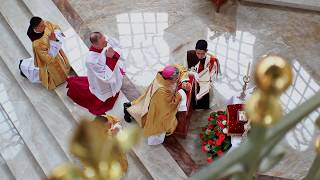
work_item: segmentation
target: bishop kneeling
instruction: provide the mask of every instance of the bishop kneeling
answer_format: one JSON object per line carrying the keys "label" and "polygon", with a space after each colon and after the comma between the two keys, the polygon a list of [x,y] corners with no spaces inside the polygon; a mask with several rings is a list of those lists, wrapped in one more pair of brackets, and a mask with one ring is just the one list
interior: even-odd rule
{"label": "bishop kneeling", "polygon": [[[146,136],[149,145],[155,145],[163,143],[165,136],[171,135],[175,130],[177,126],[178,122],[176,117],[177,111],[187,111],[186,101],[187,101],[186,91],[190,91],[191,87],[189,80],[187,69],[180,65],[168,65],[163,70],[158,72],[154,80],[151,84],[147,89],[145,93],[137,99],[130,103],[125,103],[125,120],[129,123],[133,117],[143,129],[144,136]],[[179,87],[183,87],[180,90]]]}

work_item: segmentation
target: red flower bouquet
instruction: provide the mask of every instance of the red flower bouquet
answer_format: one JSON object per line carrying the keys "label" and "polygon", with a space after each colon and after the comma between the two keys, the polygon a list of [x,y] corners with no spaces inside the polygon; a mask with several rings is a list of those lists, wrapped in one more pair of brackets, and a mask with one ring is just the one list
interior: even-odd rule
{"label": "red flower bouquet", "polygon": [[227,125],[227,121],[226,112],[224,111],[216,111],[218,112],[213,112],[211,113],[209,118],[208,119],[208,124],[207,126],[202,128],[202,132],[199,135],[199,136],[201,140],[202,151],[206,153],[207,153],[208,158],[207,159],[208,163],[214,162],[213,161],[213,159],[217,157],[221,156],[231,148],[231,137],[227,136],[228,130]]}

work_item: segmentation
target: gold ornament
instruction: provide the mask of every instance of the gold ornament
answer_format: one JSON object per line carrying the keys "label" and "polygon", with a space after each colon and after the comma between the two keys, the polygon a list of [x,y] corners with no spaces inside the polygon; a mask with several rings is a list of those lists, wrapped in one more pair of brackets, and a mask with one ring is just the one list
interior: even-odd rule
{"label": "gold ornament", "polygon": [[292,82],[292,73],[291,66],[282,58],[278,56],[264,56],[261,60],[257,65],[254,78],[257,86],[257,89],[249,100],[246,104],[246,110],[249,118],[253,125],[257,124],[261,124],[265,126],[269,126],[272,125],[279,120],[282,116],[282,108],[279,101],[281,93],[283,93],[289,86]]}
{"label": "gold ornament", "polygon": [[263,56],[261,60],[259,62],[256,67],[255,74],[255,82],[259,89],[264,92],[270,94],[274,94],[279,95],[285,91],[292,83],[293,76],[292,71],[291,65],[285,60],[282,58],[278,56]]}
{"label": "gold ornament", "polygon": [[80,168],[76,166],[72,165],[65,164],[67,165],[62,165],[58,167],[53,170],[51,175],[48,178],[48,180],[85,180],[84,175]]}
{"label": "gold ornament", "polygon": [[110,135],[106,130],[104,123],[97,121],[83,120],[79,125],[70,144],[70,151],[75,157],[79,158],[83,165],[83,171],[81,171],[79,167],[71,165],[66,165],[56,168],[52,173],[49,180],[95,180],[112,180],[117,179],[122,176],[127,169],[127,162],[125,154],[132,146],[138,142],[140,135],[140,130],[136,127],[129,128],[126,130],[121,131],[115,136]]}
{"label": "gold ornament", "polygon": [[318,154],[320,154],[320,136],[316,139],[315,144],[315,149]]}
{"label": "gold ornament", "polygon": [[259,90],[256,90],[254,94],[252,96],[247,103],[245,108],[250,120],[253,124],[258,123],[268,126],[272,125],[275,122],[281,118],[282,114],[282,110],[281,106],[277,97],[271,96],[265,96],[264,93]]}

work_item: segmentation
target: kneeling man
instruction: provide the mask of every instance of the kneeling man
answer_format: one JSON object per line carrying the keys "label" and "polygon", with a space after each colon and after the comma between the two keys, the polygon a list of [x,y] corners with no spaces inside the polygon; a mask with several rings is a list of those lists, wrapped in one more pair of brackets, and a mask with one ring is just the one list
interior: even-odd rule
{"label": "kneeling man", "polygon": [[[155,79],[148,88],[144,94],[134,101],[125,105],[125,109],[127,108],[127,111],[125,110],[125,118],[126,122],[131,121],[131,117],[134,118],[143,129],[144,134],[147,138],[149,145],[154,145],[161,144],[164,140],[166,135],[171,135],[175,130],[178,124],[177,120],[176,115],[178,111],[187,111],[186,100],[186,95],[185,90],[188,91],[191,89],[187,70],[183,66],[177,65],[169,65],[164,68],[163,71],[158,72]],[[182,89],[178,90],[180,86]]]}
{"label": "kneeling man", "polygon": [[68,83],[67,88],[68,88],[67,95],[75,102],[79,105],[85,108],[90,112],[95,115],[102,115],[109,110],[112,109],[117,99],[120,92],[121,87],[124,74],[124,68],[120,59],[120,46],[115,39],[110,38],[106,39],[106,38],[102,33],[98,32],[94,32],[90,34],[90,41],[92,44],[89,51],[86,61],[87,77],[69,77],[67,80]]}

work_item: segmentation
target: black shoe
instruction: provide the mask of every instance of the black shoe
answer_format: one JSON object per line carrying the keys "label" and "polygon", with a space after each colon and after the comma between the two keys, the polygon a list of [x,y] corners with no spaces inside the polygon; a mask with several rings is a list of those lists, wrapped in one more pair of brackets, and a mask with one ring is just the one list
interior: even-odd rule
{"label": "black shoe", "polygon": [[129,115],[125,115],[124,118],[126,122],[130,123],[132,120],[131,116]]}
{"label": "black shoe", "polygon": [[127,108],[131,106],[131,102],[126,102],[128,103],[124,103],[124,107]]}
{"label": "black shoe", "polygon": [[23,73],[21,69],[21,65],[23,61],[23,59],[21,59],[19,63],[19,67],[18,65],[20,71],[20,75],[25,78],[27,78]]}
{"label": "black shoe", "polygon": [[126,122],[130,123],[132,120],[132,118],[130,114],[128,113],[127,108],[131,106],[131,104],[129,101],[128,103],[124,103],[124,114],[125,114],[124,118]]}

